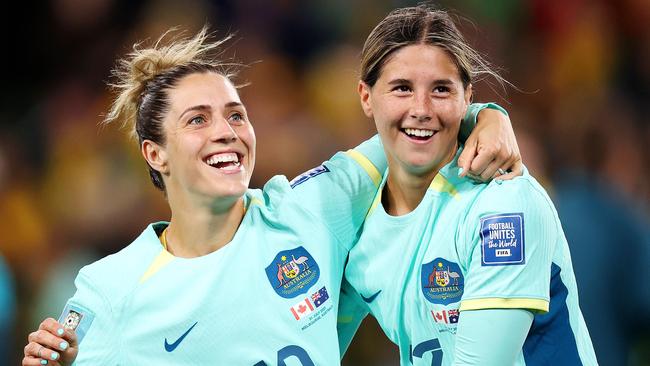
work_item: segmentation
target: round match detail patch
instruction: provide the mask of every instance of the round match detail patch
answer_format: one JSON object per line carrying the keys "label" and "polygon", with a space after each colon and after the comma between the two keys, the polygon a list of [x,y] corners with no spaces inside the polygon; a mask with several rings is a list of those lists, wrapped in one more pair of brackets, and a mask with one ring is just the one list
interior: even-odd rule
{"label": "round match detail patch", "polygon": [[437,258],[432,261],[422,265],[421,274],[421,288],[426,299],[431,303],[445,305],[460,301],[464,288],[464,278],[462,273],[458,264],[446,260],[442,258]]}
{"label": "round match detail patch", "polygon": [[319,277],[319,266],[307,250],[304,247],[300,246],[294,249],[279,252],[265,270],[269,281],[271,285],[278,295],[285,298],[293,298],[306,293],[312,285],[316,283]]}

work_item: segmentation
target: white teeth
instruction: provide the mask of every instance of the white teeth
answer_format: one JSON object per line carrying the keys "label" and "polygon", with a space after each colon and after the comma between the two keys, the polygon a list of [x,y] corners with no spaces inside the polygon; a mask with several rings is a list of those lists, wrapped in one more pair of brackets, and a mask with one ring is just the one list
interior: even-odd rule
{"label": "white teeth", "polygon": [[433,135],[435,131],[431,130],[417,129],[409,128],[405,128],[404,131],[409,135],[421,137],[428,137]]}
{"label": "white teeth", "polygon": [[230,162],[235,163],[236,166],[240,165],[239,164],[239,158],[237,154],[235,153],[223,153],[221,154],[217,154],[213,155],[206,160],[207,164],[211,165],[215,165],[219,163],[226,163]]}

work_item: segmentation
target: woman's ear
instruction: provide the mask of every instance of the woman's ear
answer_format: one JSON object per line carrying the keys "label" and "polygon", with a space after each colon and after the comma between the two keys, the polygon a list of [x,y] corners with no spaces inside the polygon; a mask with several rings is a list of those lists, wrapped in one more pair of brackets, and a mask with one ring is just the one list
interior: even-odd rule
{"label": "woman's ear", "polygon": [[472,84],[468,84],[467,88],[465,88],[465,93],[464,98],[467,106],[469,106],[472,102],[473,97]]}
{"label": "woman's ear", "polygon": [[360,98],[361,106],[366,116],[373,119],[373,114],[371,104],[372,100],[371,99],[371,87],[364,82],[360,80],[358,86],[358,91]]}
{"label": "woman's ear", "polygon": [[168,164],[166,151],[164,147],[150,140],[143,140],[141,147],[141,152],[144,158],[151,167],[162,174],[167,174],[169,169]]}

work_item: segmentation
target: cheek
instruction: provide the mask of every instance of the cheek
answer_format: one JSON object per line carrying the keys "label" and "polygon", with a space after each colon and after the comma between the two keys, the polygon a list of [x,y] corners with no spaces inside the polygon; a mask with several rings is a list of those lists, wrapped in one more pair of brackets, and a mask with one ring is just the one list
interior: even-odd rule
{"label": "cheek", "polygon": [[248,124],[244,128],[242,136],[242,140],[246,143],[251,151],[249,151],[249,153],[253,153],[255,152],[256,142],[256,137],[254,129],[252,125]]}

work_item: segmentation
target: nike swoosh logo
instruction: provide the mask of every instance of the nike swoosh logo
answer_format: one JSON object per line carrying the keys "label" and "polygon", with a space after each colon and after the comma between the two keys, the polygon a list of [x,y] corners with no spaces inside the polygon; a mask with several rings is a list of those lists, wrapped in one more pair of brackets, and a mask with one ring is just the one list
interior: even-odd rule
{"label": "nike swoosh logo", "polygon": [[362,298],[366,303],[370,303],[374,301],[381,292],[381,289],[374,294],[369,297],[366,297],[362,295],[360,295]]}
{"label": "nike swoosh logo", "polygon": [[170,344],[169,344],[166,338],[165,339],[164,347],[167,352],[171,352],[175,350],[178,346],[196,325],[199,322],[197,321],[179,338],[174,342]]}

